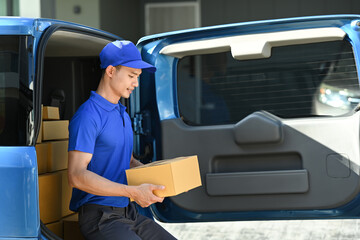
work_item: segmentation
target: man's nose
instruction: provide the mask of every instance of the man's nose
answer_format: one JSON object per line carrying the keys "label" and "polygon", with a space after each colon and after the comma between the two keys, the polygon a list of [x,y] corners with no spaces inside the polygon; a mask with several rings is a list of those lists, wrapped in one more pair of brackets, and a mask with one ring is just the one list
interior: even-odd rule
{"label": "man's nose", "polygon": [[138,78],[135,78],[135,82],[134,80],[133,85],[135,87],[138,87],[139,83]]}

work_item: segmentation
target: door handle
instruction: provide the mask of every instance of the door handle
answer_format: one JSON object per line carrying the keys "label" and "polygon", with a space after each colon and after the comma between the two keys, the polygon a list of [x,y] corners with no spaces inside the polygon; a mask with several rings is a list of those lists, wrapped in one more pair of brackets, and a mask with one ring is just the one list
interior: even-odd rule
{"label": "door handle", "polygon": [[240,121],[235,125],[233,130],[234,134],[235,142],[240,145],[245,144],[251,144],[274,143],[279,143],[283,141],[283,125],[280,119],[273,115],[267,112],[263,111],[259,111],[252,114]]}

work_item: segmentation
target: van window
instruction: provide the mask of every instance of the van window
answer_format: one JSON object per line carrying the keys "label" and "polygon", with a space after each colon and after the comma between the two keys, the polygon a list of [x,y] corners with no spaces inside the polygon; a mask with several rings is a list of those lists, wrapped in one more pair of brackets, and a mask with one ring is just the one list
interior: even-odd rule
{"label": "van window", "polygon": [[30,141],[29,133],[31,128],[29,123],[28,118],[32,109],[32,90],[29,89],[28,66],[28,55],[26,49],[26,44],[27,38],[20,36],[0,36],[0,146],[15,146],[28,145]]}
{"label": "van window", "polygon": [[177,87],[179,111],[184,121],[190,125],[205,125],[232,124],[239,121],[255,111],[264,110],[283,118],[295,118],[311,116],[337,116],[351,112],[360,101],[360,92],[355,62],[351,44],[346,40],[278,47],[273,47],[271,57],[266,59],[236,61],[229,52],[184,57],[179,60],[178,66]]}

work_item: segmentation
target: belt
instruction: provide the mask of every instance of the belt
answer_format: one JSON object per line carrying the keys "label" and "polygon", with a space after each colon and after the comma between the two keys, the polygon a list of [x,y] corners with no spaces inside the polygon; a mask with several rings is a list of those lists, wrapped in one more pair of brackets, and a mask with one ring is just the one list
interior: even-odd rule
{"label": "belt", "polygon": [[109,209],[115,212],[120,213],[124,213],[126,209],[126,207],[117,207],[109,206],[94,204],[86,204],[81,206],[80,205],[79,212],[85,212],[83,211],[88,212],[96,211],[96,212],[103,209]]}

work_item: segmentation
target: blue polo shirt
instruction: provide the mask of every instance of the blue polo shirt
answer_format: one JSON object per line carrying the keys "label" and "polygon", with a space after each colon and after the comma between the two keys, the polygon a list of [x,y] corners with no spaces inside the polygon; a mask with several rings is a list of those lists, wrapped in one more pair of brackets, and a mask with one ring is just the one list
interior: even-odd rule
{"label": "blue polo shirt", "polygon": [[[75,150],[93,154],[87,169],[112,181],[123,184],[127,184],[125,170],[129,168],[133,147],[133,132],[130,118],[125,109],[126,109],[120,102],[115,105],[93,91],[89,99],[83,104],[80,107],[72,118],[69,125],[69,144],[68,151]],[[70,204],[71,211],[77,211],[80,206],[88,203],[119,207],[126,207],[129,202],[128,198],[122,197],[96,196],[75,188],[74,187]]]}

